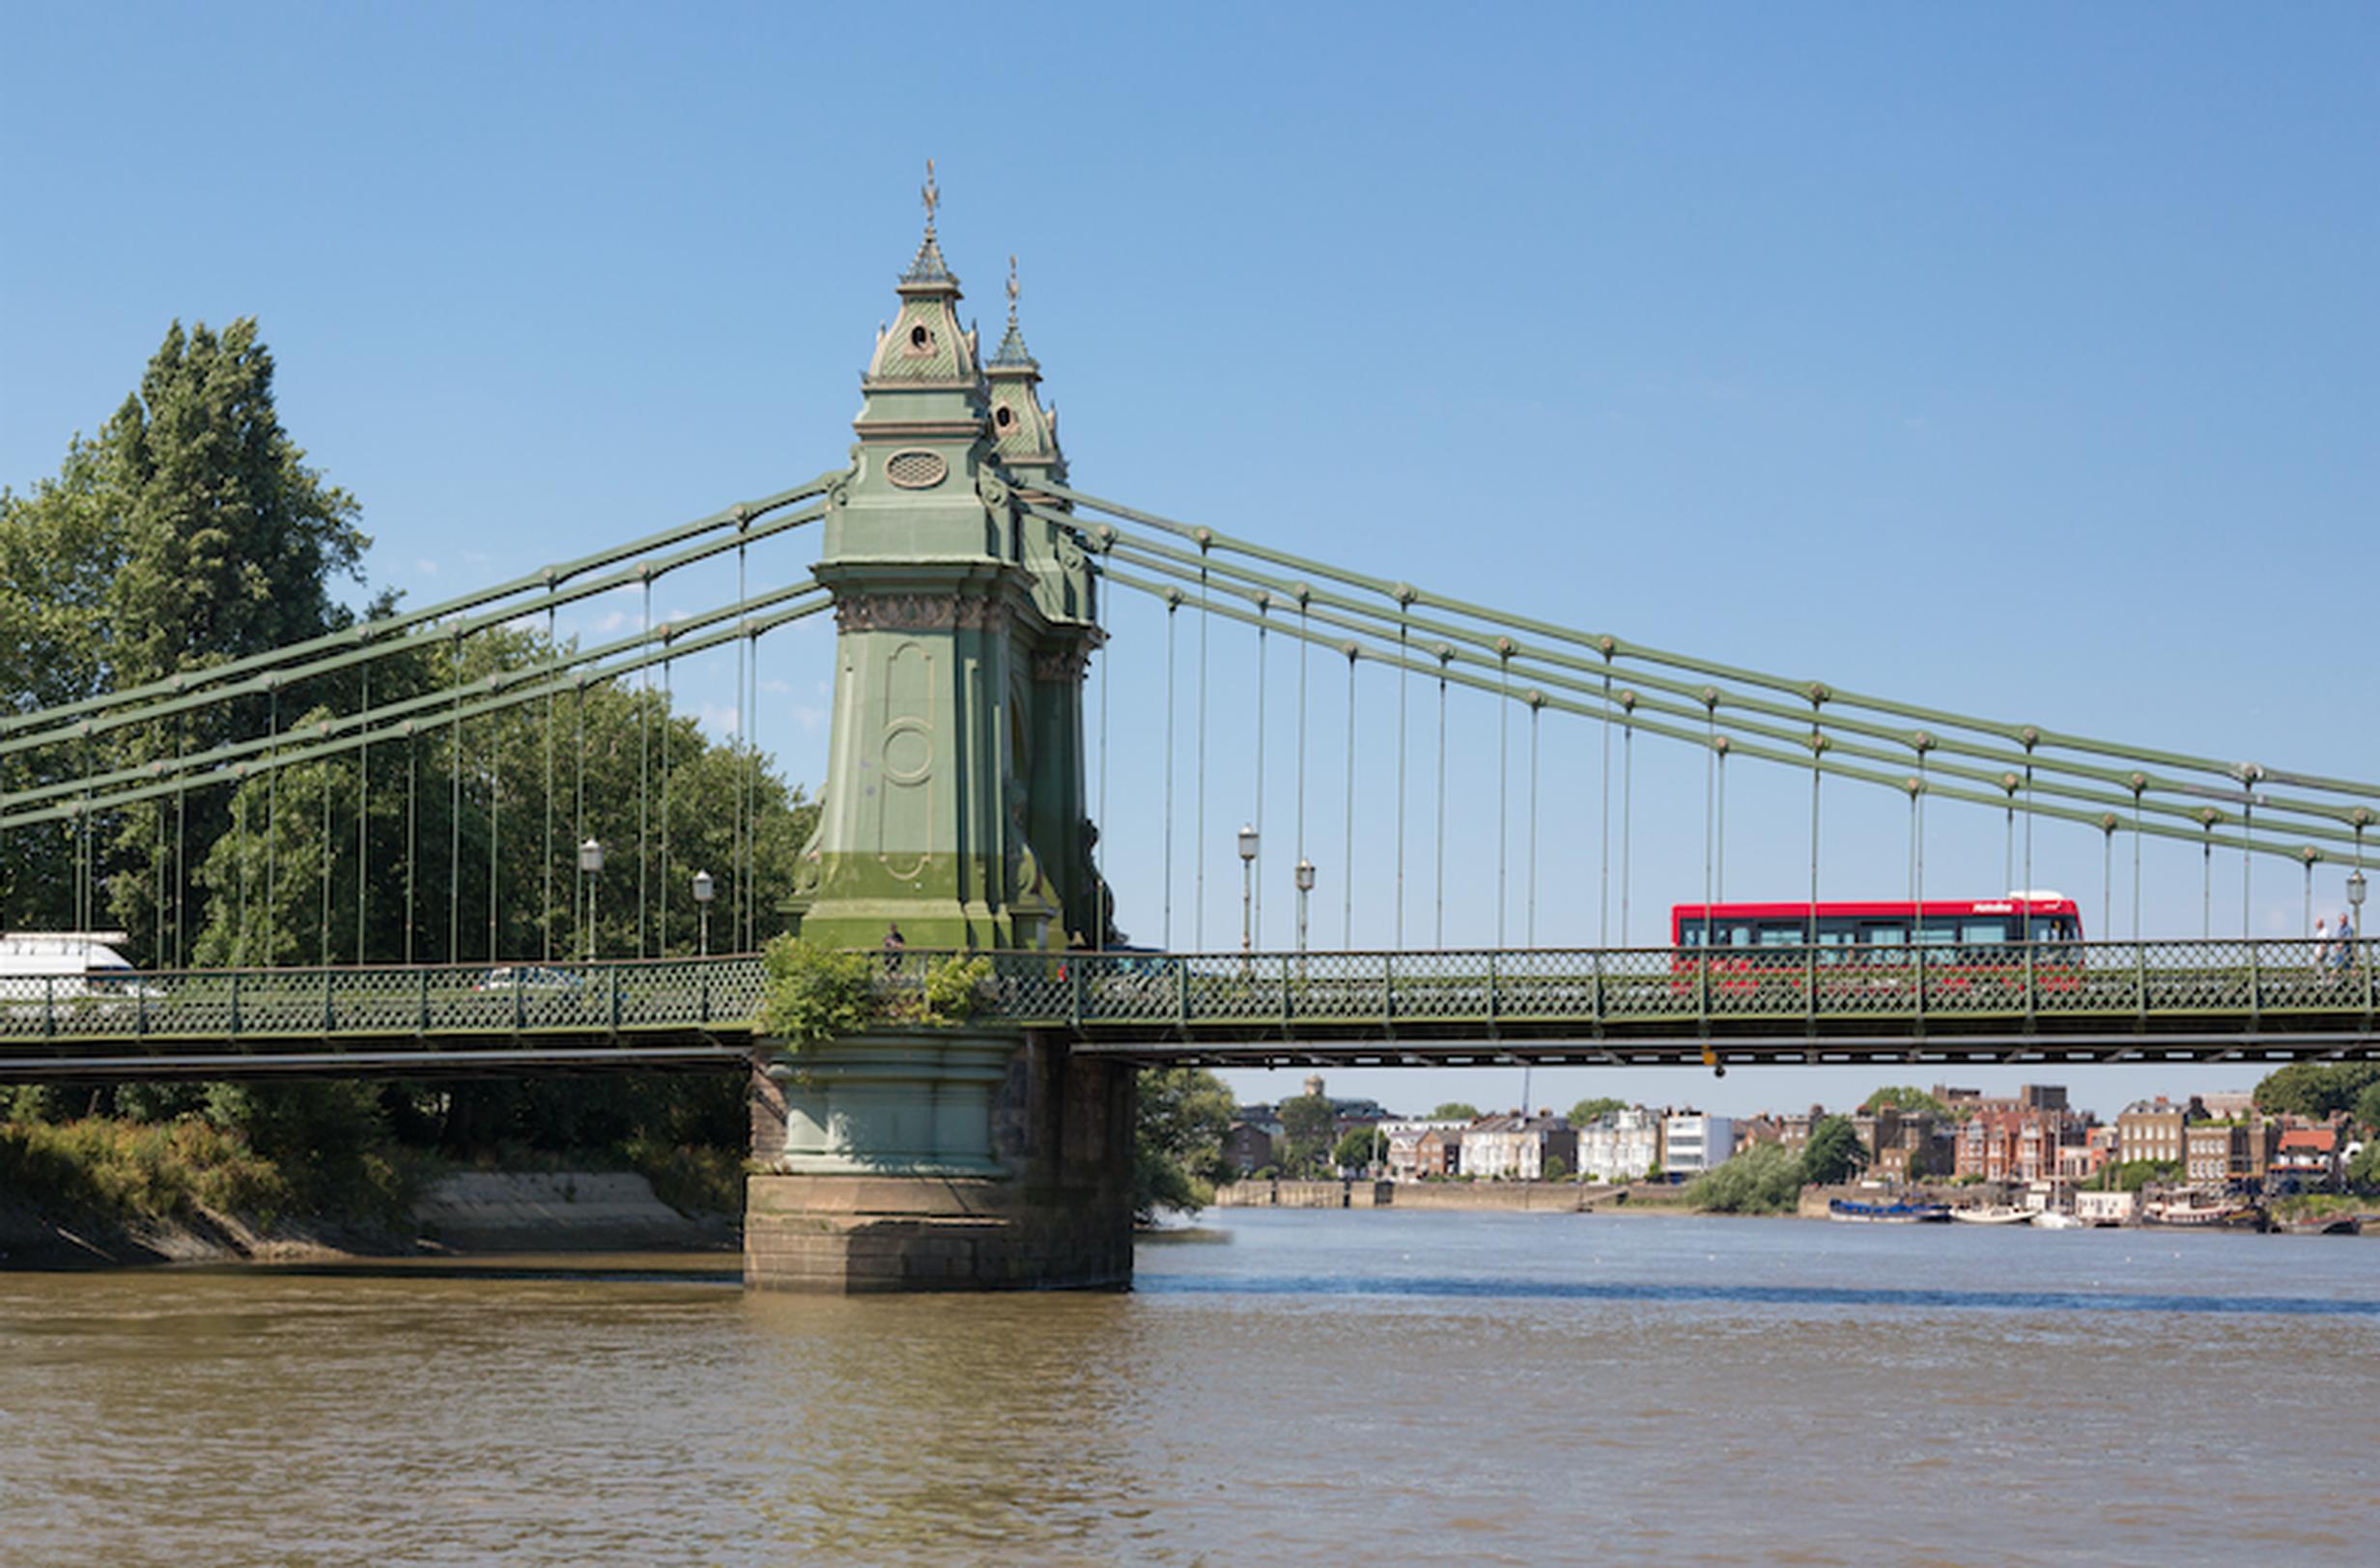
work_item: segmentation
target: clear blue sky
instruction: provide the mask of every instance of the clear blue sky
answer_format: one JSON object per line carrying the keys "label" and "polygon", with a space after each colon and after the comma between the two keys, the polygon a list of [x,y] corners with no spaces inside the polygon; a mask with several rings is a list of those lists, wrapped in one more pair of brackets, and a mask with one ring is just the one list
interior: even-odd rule
{"label": "clear blue sky", "polygon": [[[945,247],[989,328],[1011,250],[1078,483],[1099,494],[1479,601],[1683,650],[2057,728],[2364,778],[2380,777],[2368,583],[2380,476],[2380,11],[2358,5],[1431,7],[783,7],[18,4],[0,12],[0,483],[28,487],[121,401],[169,323],[256,314],[279,359],[282,416],[313,461],[363,501],[372,579],[420,604],[839,466],[869,341],[916,239],[922,158],[940,159]],[[1162,617],[1119,607],[1109,846],[1135,936],[1159,934]],[[1215,632],[1203,915],[1186,813],[1176,844],[1175,940],[1237,941],[1238,871],[1228,834],[1252,811],[1247,640]],[[1592,943],[1599,927],[1595,731],[1549,722],[1541,768],[1539,941]],[[1640,748],[1632,936],[1701,889],[1700,763]],[[1459,703],[1446,939],[1494,936],[1494,719]],[[1884,1073],[1539,1074],[1541,1101],[1600,1089],[1742,1110],[1854,1096]],[[1806,885],[1806,786],[1731,780],[1729,893]],[[1359,698],[1366,744],[1354,941],[1393,936],[1393,685]],[[1314,939],[1339,945],[1344,673],[1316,665],[1307,849],[1324,868]],[[822,773],[823,635],[772,644],[758,733],[797,780]],[[1829,797],[1826,893],[1899,892],[1906,818],[1846,784]],[[1289,687],[1272,665],[1264,937],[1288,941]],[[1928,890],[2000,889],[1999,824],[1944,811],[1930,823]],[[1517,1073],[1344,1074],[1332,1086],[1407,1105],[1516,1099]],[[2144,925],[2153,935],[2199,928],[2197,857],[2151,846]],[[2033,879],[2101,901],[2096,837],[2045,828]],[[2252,1081],[2252,1071],[2073,1073],[2082,1101]],[[1417,777],[1407,846],[1407,939],[1431,931],[1429,794]],[[2289,935],[2304,919],[2297,872],[2259,868],[2250,924]],[[1508,937],[1523,936],[1523,727],[1516,726]],[[726,670],[684,670],[678,689],[722,728],[736,722]],[[2240,927],[2237,861],[2217,870],[2216,930]],[[755,584],[798,576],[807,545],[754,565]],[[665,613],[722,598],[712,579],[663,595]],[[1183,707],[1177,812],[1196,798]],[[1415,692],[1415,767],[1435,738]]]}

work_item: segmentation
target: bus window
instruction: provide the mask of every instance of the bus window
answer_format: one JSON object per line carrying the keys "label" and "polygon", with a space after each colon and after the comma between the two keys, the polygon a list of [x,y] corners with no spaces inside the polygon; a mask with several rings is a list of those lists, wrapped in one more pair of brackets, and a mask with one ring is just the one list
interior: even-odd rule
{"label": "bus window", "polygon": [[2010,940],[2009,923],[2002,919],[1962,920],[1959,928],[1959,943],[1968,946],[1979,946],[1999,944]]}
{"label": "bus window", "polygon": [[1798,925],[1791,926],[1770,922],[1759,927],[1759,944],[1765,948],[1798,947],[1803,944],[1803,929]]}
{"label": "bus window", "polygon": [[1910,934],[1905,927],[1870,924],[1861,928],[1861,940],[1868,945],[1899,947],[1906,944]]}
{"label": "bus window", "polygon": [[1957,938],[1956,922],[1948,919],[1935,918],[1926,920],[1918,933],[1919,944],[1931,946],[1949,946],[1954,944]]}
{"label": "bus window", "polygon": [[2076,939],[2076,924],[2070,916],[2031,916],[2032,939],[2037,942],[2061,941],[2072,941]]}

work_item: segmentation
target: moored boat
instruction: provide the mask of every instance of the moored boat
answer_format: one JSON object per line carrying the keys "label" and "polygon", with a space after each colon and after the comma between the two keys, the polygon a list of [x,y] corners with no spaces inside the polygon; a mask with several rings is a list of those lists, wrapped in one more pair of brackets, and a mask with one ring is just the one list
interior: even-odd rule
{"label": "moored boat", "polygon": [[2036,1229],[2062,1230],[2089,1228],[2088,1223],[2072,1214],[2057,1211],[2044,1211],[2034,1216],[2033,1224]]}
{"label": "moored boat", "polygon": [[2271,1228],[2274,1232],[2290,1235],[2338,1235],[2356,1236],[2362,1233],[2364,1222],[2363,1216],[2332,1214],[2271,1220]]}
{"label": "moored boat", "polygon": [[1883,1204],[1837,1198],[1828,1202],[1828,1219],[1866,1223],[1927,1223],[1947,1221],[1952,1214],[1947,1205],[1901,1202]]}
{"label": "moored boat", "polygon": [[1984,1225],[2018,1225],[2035,1222],[2037,1212],[2010,1205],[1986,1205],[1952,1209],[1949,1217],[1956,1222]]}
{"label": "moored boat", "polygon": [[2142,1210],[2142,1223],[2149,1226],[2209,1230],[2239,1230],[2261,1231],[2267,1227],[2266,1215],[2259,1210],[2248,1204],[2186,1198],[2148,1204]]}

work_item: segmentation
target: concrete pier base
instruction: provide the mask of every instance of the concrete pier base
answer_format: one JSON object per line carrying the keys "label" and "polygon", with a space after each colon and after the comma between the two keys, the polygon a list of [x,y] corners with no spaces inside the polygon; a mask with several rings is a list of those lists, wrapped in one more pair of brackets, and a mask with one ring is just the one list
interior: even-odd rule
{"label": "concrete pier base", "polygon": [[770,1168],[748,1179],[744,1275],[750,1288],[843,1294],[949,1290],[1122,1288],[1130,1283],[1133,1072],[1114,1063],[1076,1060],[1059,1035],[881,1031],[768,1060],[754,1080],[754,1154]]}

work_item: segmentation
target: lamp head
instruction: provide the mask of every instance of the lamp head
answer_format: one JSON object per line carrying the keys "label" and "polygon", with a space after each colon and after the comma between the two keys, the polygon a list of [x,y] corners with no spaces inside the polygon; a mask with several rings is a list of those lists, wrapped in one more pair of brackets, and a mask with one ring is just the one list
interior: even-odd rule
{"label": "lamp head", "polygon": [[1295,885],[1300,892],[1310,892],[1314,888],[1316,879],[1316,868],[1310,859],[1301,858],[1295,868]]}
{"label": "lamp head", "polygon": [[1257,856],[1259,849],[1259,833],[1253,826],[1244,824],[1237,832],[1237,850],[1239,858],[1244,862],[1252,862]]}
{"label": "lamp head", "polygon": [[715,881],[707,870],[698,870],[693,878],[693,895],[697,902],[707,904],[715,898]]}
{"label": "lamp head", "polygon": [[581,871],[591,874],[599,874],[603,869],[605,860],[605,849],[599,841],[591,837],[579,845],[579,865]]}

